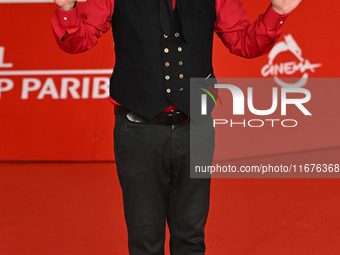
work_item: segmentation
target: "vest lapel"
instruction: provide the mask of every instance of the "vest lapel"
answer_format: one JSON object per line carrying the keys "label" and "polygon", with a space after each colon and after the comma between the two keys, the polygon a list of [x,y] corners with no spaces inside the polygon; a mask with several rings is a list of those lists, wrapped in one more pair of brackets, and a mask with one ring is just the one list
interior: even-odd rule
{"label": "vest lapel", "polygon": [[187,5],[189,4],[188,0],[177,0],[176,3],[176,4],[178,11],[179,20],[182,32],[182,35],[184,42],[188,42],[187,41],[188,32],[186,27],[185,24],[187,20],[185,16],[185,12],[189,10],[190,10],[190,6]]}
{"label": "vest lapel", "polygon": [[173,33],[174,20],[173,19],[172,0],[160,0],[160,20],[163,31],[165,34],[170,35]]}

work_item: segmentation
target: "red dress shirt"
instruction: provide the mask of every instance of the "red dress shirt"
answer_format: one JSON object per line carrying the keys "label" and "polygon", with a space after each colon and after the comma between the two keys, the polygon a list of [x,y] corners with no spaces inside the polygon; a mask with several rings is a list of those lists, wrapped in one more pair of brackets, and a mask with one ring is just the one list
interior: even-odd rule
{"label": "red dress shirt", "polygon": [[[250,23],[247,17],[243,6],[239,0],[216,0],[216,11],[217,17],[214,28],[216,33],[231,53],[247,58],[251,58],[268,53],[282,32],[282,25],[287,17],[287,15],[280,15],[270,6],[264,14],[260,15],[254,23]],[[114,0],[89,0],[80,8],[75,8],[69,11],[63,11],[58,7],[52,17],[52,27],[59,47],[65,51],[71,53],[79,53],[87,50],[91,48],[97,43],[97,39],[104,33],[109,30],[114,7]],[[165,111],[170,111],[177,108],[173,106],[169,106]],[[117,103],[110,96],[110,100],[115,104]],[[173,0],[173,9],[176,4],[176,0]]]}

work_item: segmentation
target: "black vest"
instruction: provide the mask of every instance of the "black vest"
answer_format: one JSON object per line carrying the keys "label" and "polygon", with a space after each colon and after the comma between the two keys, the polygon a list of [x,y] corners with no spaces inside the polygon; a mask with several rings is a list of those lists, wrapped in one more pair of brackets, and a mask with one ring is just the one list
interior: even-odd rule
{"label": "black vest", "polygon": [[190,78],[197,77],[214,77],[212,63],[212,53],[214,24],[216,19],[215,0],[177,0],[176,8],[172,15],[174,23],[173,30],[170,34],[164,34],[160,20],[160,2],[165,0],[116,0],[112,20],[112,28],[115,46],[116,62],[110,81],[110,95],[113,99],[127,108],[149,119],[156,115],[172,104],[188,115],[190,114],[189,93]]}

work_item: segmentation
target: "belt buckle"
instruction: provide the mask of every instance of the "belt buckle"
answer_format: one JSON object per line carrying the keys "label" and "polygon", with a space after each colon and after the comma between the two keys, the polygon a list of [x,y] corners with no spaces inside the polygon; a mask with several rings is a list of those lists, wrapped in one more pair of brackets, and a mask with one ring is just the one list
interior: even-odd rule
{"label": "belt buckle", "polygon": [[167,114],[169,115],[167,116],[173,116],[181,114],[182,114],[184,113],[178,110],[173,110]]}
{"label": "belt buckle", "polygon": [[132,122],[137,123],[144,123],[145,121],[145,119],[137,114],[133,112],[129,112],[126,116],[127,119]]}

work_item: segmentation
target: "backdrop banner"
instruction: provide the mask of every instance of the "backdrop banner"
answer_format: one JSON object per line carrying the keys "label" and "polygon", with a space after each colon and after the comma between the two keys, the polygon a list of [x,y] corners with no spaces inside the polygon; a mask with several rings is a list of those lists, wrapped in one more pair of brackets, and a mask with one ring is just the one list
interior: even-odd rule
{"label": "backdrop banner", "polygon": [[[113,148],[113,134],[114,118],[113,107],[108,98],[109,92],[109,79],[115,60],[111,30],[102,36],[95,47],[87,52],[75,55],[67,54],[58,48],[51,27],[50,19],[56,7],[53,1],[20,1],[0,1],[0,161],[114,161]],[[340,19],[335,10],[340,9],[340,1],[330,0],[322,5],[316,0],[304,1],[288,18],[284,25],[283,33],[270,53],[257,59],[244,59],[230,54],[216,35],[214,42],[214,53],[213,58],[216,77],[237,78],[265,78],[279,88],[290,86],[308,88],[311,78],[338,78],[339,74],[337,63],[339,59],[339,33],[337,33]],[[334,131],[338,126],[327,127],[333,132],[325,133],[322,128],[332,123],[331,119],[339,116],[324,116],[315,126],[319,132],[307,125],[291,130],[298,139],[291,139],[289,145],[275,151],[277,153],[304,152],[309,147],[300,145],[312,140],[314,150],[340,146],[339,138]],[[337,107],[335,96],[327,86],[323,87],[320,83],[318,88],[312,88],[319,93],[324,93],[322,102],[311,100],[316,115],[319,104],[320,109]],[[242,150],[231,150],[228,159],[247,157],[258,157],[268,154],[269,146],[249,146]],[[253,21],[268,8],[270,1],[262,1],[242,0],[250,20]],[[247,136],[249,144],[253,136],[266,138],[266,127],[262,129],[250,130],[241,139],[237,129],[229,129],[228,144],[237,144]],[[269,92],[259,93],[260,87],[253,90],[256,95],[256,102],[267,101]],[[275,129],[276,136],[280,137],[279,129]],[[263,139],[262,144],[269,143]],[[287,78],[294,79],[287,82]]]}

